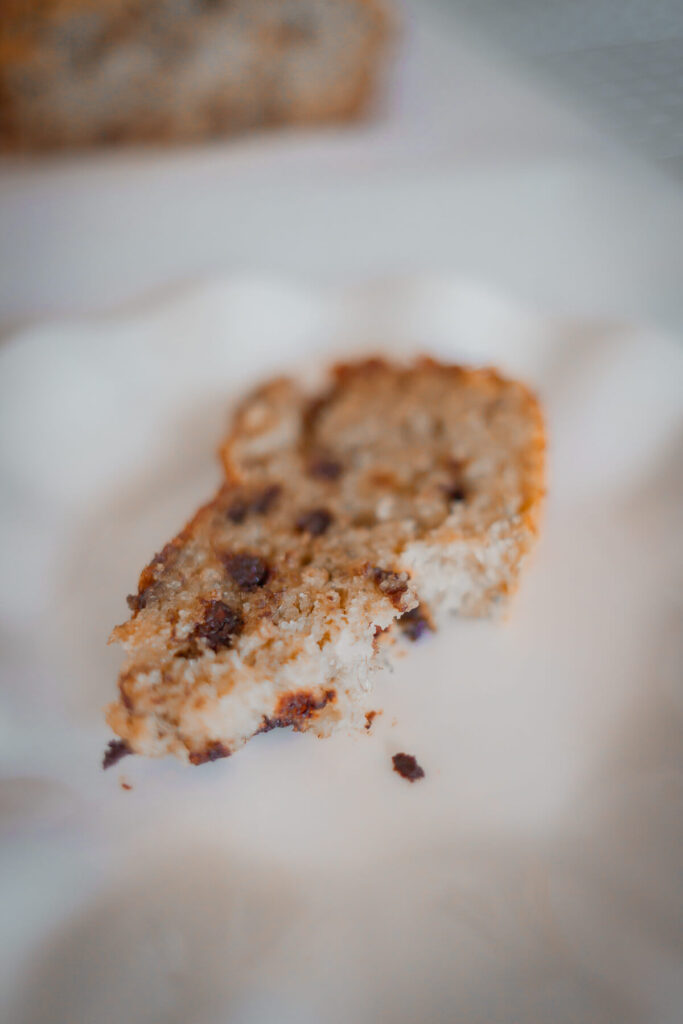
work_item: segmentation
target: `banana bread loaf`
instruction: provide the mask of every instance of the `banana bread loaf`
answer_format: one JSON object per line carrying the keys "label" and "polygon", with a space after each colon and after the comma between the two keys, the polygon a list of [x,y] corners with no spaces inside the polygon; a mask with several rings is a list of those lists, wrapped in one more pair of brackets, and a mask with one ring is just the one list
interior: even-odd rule
{"label": "banana bread loaf", "polygon": [[371,98],[387,31],[387,19],[379,0],[94,0],[3,0],[0,27],[0,145],[6,148],[76,146],[118,141],[195,140],[278,124],[308,124],[351,118],[361,114]]}

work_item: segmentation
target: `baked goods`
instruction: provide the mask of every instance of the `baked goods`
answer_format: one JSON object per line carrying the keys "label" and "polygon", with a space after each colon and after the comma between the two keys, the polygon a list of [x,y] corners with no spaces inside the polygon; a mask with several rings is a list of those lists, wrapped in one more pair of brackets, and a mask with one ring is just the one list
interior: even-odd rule
{"label": "baked goods", "polygon": [[87,145],[124,140],[193,140],[228,135],[251,128],[280,124],[308,124],[351,118],[362,113],[371,99],[388,26],[381,0],[97,0],[3,0],[0,27],[0,145],[16,148]]}
{"label": "baked goods", "polygon": [[490,370],[472,370],[424,359],[406,367],[375,360],[337,367],[327,390],[311,397],[292,379],[278,379],[253,392],[237,410],[222,452],[226,480],[220,491],[154,559],[142,573],[138,593],[129,600],[134,615],[112,634],[128,651],[119,682],[120,699],[108,708],[108,723],[133,752],[152,755],[172,754],[196,764],[232,753],[254,734],[285,725],[325,736],[341,723],[365,727],[370,670],[389,652],[398,627],[407,621],[409,637],[420,620],[433,629],[450,613],[486,615],[514,590],[522,563],[536,535],[543,488],[544,432],[539,405],[525,386]]}

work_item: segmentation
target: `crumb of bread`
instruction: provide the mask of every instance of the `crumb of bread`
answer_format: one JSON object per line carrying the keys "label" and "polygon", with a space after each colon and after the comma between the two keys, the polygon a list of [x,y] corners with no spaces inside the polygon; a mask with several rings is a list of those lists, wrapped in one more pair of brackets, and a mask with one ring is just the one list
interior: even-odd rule
{"label": "crumb of bread", "polygon": [[376,717],[382,714],[382,710],[370,710],[365,713],[365,730],[369,732],[373,725]]}
{"label": "crumb of bread", "polygon": [[403,752],[395,754],[392,758],[393,768],[396,773],[411,783],[424,777],[425,773],[423,769],[418,763],[415,757]]}

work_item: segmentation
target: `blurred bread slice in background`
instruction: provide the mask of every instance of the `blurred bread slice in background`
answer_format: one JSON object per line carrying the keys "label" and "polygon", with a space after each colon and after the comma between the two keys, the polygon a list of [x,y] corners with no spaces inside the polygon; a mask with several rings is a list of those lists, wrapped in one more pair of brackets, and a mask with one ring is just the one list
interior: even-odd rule
{"label": "blurred bread slice in background", "polygon": [[288,124],[308,125],[358,118],[369,108],[390,32],[390,19],[379,0],[0,0],[0,145],[4,150],[83,146],[120,142],[192,141],[227,136],[248,130]]}

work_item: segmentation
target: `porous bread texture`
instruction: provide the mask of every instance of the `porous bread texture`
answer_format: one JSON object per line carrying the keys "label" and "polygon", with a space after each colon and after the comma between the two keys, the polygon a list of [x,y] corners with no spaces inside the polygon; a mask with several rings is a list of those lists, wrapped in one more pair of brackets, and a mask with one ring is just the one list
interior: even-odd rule
{"label": "porous bread texture", "polygon": [[229,135],[249,129],[281,124],[311,124],[360,116],[372,95],[390,25],[381,0],[98,0],[5,0],[0,25],[0,144],[5,148],[40,148],[131,141],[194,140]]}
{"label": "porous bread texture", "polygon": [[311,397],[295,380],[279,379],[259,388],[239,406],[221,452],[226,480],[222,490],[143,571],[132,618],[112,634],[128,651],[119,682],[120,698],[108,708],[107,722],[134,752],[153,755],[172,754],[196,764],[232,753],[254,734],[285,724],[326,736],[338,725],[364,726],[371,670],[390,654],[397,623],[409,611],[438,626],[449,614],[486,615],[511,594],[536,533],[543,490],[544,428],[538,403],[526,387],[491,370],[474,370],[422,360],[406,367],[375,360],[338,367],[327,390]]}

